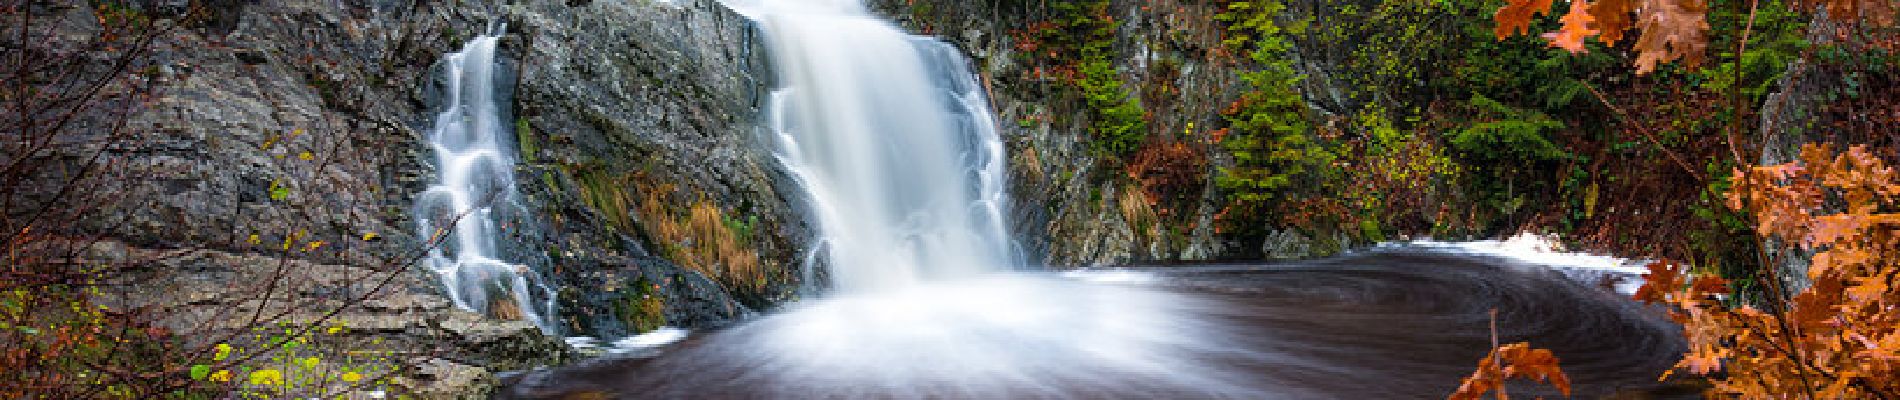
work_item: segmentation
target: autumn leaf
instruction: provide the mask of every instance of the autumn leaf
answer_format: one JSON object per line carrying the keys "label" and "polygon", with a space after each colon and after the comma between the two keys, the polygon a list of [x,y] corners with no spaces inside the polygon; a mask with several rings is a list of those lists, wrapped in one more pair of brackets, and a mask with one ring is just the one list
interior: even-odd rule
{"label": "autumn leaf", "polygon": [[1600,0],[1589,4],[1589,13],[1595,22],[1595,26],[1600,32],[1599,40],[1608,45],[1614,45],[1623,38],[1623,33],[1632,27],[1632,14],[1635,10],[1635,4],[1630,0]]}
{"label": "autumn leaf", "polygon": [[1494,18],[1497,24],[1495,31],[1497,38],[1501,40],[1513,35],[1527,33],[1533,17],[1537,14],[1548,13],[1552,4],[1551,0],[1507,0],[1507,4],[1495,13]]}
{"label": "autumn leaf", "polygon": [[1561,27],[1558,31],[1547,33],[1542,36],[1549,41],[1549,47],[1561,48],[1573,53],[1588,52],[1584,45],[1584,40],[1592,36],[1598,35],[1600,32],[1592,27],[1596,18],[1589,11],[1590,4],[1582,0],[1572,0],[1570,11],[1560,19]]}
{"label": "autumn leaf", "polygon": [[[1900,290],[1893,283],[1900,275],[1900,205],[1900,174],[1862,145],[1838,153],[1829,145],[1805,145],[1797,162],[1740,169],[1732,178],[1731,206],[1755,216],[1757,235],[1799,245],[1814,252],[1806,264],[1807,286],[1794,289],[1791,299],[1770,301],[1767,311],[1749,305],[1731,306],[1726,282],[1715,276],[1697,275],[1670,265],[1653,264],[1638,298],[1673,305],[1672,318],[1682,325],[1688,348],[1677,367],[1694,374],[1712,375],[1710,397],[1761,398],[1895,398],[1900,392],[1900,358],[1900,306]],[[1773,277],[1783,273],[1772,268],[1753,273]]]}
{"label": "autumn leaf", "polygon": [[1706,20],[1707,4],[1702,0],[1644,0],[1638,11],[1638,29],[1642,32],[1633,47],[1638,53],[1636,64],[1638,74],[1645,74],[1654,70],[1659,63],[1679,60],[1692,66],[1699,63],[1708,44],[1709,25]]}
{"label": "autumn leaf", "polygon": [[1647,267],[1650,272],[1642,276],[1644,283],[1633,296],[1634,299],[1648,303],[1666,302],[1666,294],[1678,291],[1685,284],[1679,267],[1672,263],[1664,261],[1651,262]]}
{"label": "autumn leaf", "polygon": [[1526,342],[1518,342],[1499,346],[1479,361],[1477,370],[1463,381],[1457,390],[1448,396],[1448,400],[1477,400],[1483,398],[1484,394],[1503,387],[1508,379],[1523,379],[1547,383],[1555,387],[1567,397],[1570,393],[1570,382],[1559,366],[1559,360],[1550,350],[1533,348]]}

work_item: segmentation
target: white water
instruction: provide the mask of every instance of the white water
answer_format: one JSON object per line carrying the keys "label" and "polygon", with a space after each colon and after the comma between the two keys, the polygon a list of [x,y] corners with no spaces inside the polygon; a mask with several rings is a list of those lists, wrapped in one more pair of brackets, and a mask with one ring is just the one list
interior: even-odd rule
{"label": "white water", "polygon": [[777,156],[806,192],[823,241],[816,247],[828,264],[831,286],[840,293],[898,290],[923,282],[956,278],[1009,269],[1017,264],[1004,220],[1006,200],[1003,150],[984,92],[957,49],[931,38],[909,35],[867,13],[855,0],[784,0],[752,4],[732,4],[761,24],[783,86],[771,96],[771,119]]}
{"label": "white water", "polygon": [[437,117],[429,138],[435,154],[440,181],[418,196],[415,207],[420,238],[427,240],[441,235],[438,246],[432,249],[423,264],[440,278],[453,302],[460,308],[485,313],[495,301],[512,301],[523,317],[546,330],[552,329],[547,320],[553,309],[553,294],[529,266],[508,260],[504,254],[514,245],[504,235],[518,229],[523,214],[513,180],[514,152],[507,138],[512,126],[504,121],[498,100],[496,48],[498,33],[475,37],[459,52],[446,54],[441,64],[443,109]]}
{"label": "white water", "polygon": [[1628,295],[1636,292],[1644,282],[1641,276],[1647,273],[1648,260],[1634,260],[1612,256],[1564,251],[1561,241],[1555,238],[1528,233],[1522,233],[1503,240],[1484,240],[1457,242],[1446,242],[1427,240],[1381,243],[1379,247],[1386,248],[1403,247],[1426,248],[1457,253],[1481,255],[1508,259],[1559,271],[1577,281],[1589,283],[1609,283],[1617,292]]}

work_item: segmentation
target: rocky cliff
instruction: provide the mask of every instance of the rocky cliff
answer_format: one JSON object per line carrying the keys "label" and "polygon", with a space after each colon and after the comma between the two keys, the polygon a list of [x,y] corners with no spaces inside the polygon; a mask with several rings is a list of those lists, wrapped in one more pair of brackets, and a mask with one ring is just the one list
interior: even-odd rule
{"label": "rocky cliff", "polygon": [[[565,356],[561,346],[503,307],[486,317],[448,307],[436,280],[414,263],[431,239],[414,231],[413,197],[434,180],[426,136],[437,108],[438,59],[478,33],[499,28],[513,106],[508,110],[520,153],[516,180],[532,216],[507,223],[513,240],[534,248],[535,257],[512,261],[542,271],[559,294],[558,334],[616,337],[663,326],[714,327],[792,298],[807,233],[773,161],[756,143],[760,97],[770,85],[767,62],[750,23],[711,0],[563,2],[207,1],[134,3],[154,17],[175,19],[180,29],[158,39],[144,71],[156,93],[126,125],[143,135],[113,151],[107,191],[119,199],[83,224],[107,237],[93,257],[158,267],[114,283],[130,297],[123,305],[173,314],[166,323],[181,331],[221,326],[221,320],[256,314],[294,325],[321,321],[343,324],[317,353],[338,356],[373,340],[393,352],[426,356],[384,358],[403,382],[394,389],[428,397],[473,395],[493,371],[553,364]],[[90,17],[78,3],[50,5],[45,12]]]}

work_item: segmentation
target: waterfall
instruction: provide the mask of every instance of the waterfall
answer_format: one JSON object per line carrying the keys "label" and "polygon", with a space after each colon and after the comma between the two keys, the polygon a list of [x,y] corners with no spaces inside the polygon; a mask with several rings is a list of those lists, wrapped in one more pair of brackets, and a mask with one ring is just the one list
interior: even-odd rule
{"label": "waterfall", "polygon": [[505,86],[512,83],[495,58],[500,29],[492,29],[490,34],[479,36],[467,43],[460,52],[446,54],[439,66],[439,88],[443,106],[428,137],[435,155],[439,181],[417,197],[415,213],[421,240],[435,243],[422,263],[440,279],[454,304],[463,309],[506,317],[519,317],[535,323],[546,332],[553,328],[548,320],[554,309],[552,292],[530,266],[521,262],[527,253],[505,235],[522,231],[527,218],[514,187],[514,153],[502,105],[507,104]]}
{"label": "waterfall", "polygon": [[874,17],[853,0],[768,1],[763,4],[740,4],[729,3],[758,22],[763,29],[782,85],[769,99],[775,154],[805,192],[823,244],[816,246],[827,262],[831,287],[842,292],[862,292],[907,287],[920,282],[970,276],[1007,269],[1017,264],[1004,218],[1006,203],[1003,148],[984,91],[958,50],[933,38],[910,35]]}

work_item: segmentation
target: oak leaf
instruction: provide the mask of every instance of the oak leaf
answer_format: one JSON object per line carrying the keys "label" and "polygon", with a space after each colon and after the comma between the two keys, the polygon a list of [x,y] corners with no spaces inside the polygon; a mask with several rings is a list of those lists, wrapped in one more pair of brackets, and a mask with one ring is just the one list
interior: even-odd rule
{"label": "oak leaf", "polygon": [[1589,13],[1594,18],[1595,26],[1601,33],[1599,39],[1607,45],[1613,45],[1622,39],[1624,32],[1632,27],[1632,20],[1631,16],[1637,5],[1631,0],[1600,0],[1589,4]]}
{"label": "oak leaf", "polygon": [[1448,400],[1477,400],[1482,398],[1485,393],[1502,388],[1508,379],[1524,379],[1547,383],[1555,387],[1565,396],[1570,395],[1570,382],[1559,366],[1560,360],[1550,351],[1546,349],[1531,348],[1527,342],[1518,342],[1499,346],[1479,361],[1477,370],[1471,375],[1464,379],[1457,391],[1448,396]]}
{"label": "oak leaf", "polygon": [[1528,33],[1532,18],[1537,14],[1547,14],[1552,4],[1552,0],[1507,0],[1505,5],[1494,14],[1494,19],[1497,23],[1494,32],[1499,40],[1503,39],[1513,35]]}
{"label": "oak leaf", "polygon": [[1699,64],[1708,44],[1708,32],[1710,27],[1706,20],[1707,6],[1705,0],[1644,0],[1638,11],[1638,29],[1642,32],[1633,47],[1638,53],[1636,64],[1638,74],[1645,74],[1654,70],[1659,63],[1680,60],[1686,64],[1693,65]]}
{"label": "oak leaf", "polygon": [[1590,4],[1582,0],[1571,0],[1571,10],[1560,19],[1561,27],[1558,31],[1547,33],[1543,35],[1549,42],[1549,46],[1564,49],[1572,53],[1580,53],[1588,51],[1584,45],[1584,40],[1601,32],[1593,28],[1595,18],[1589,11]]}

